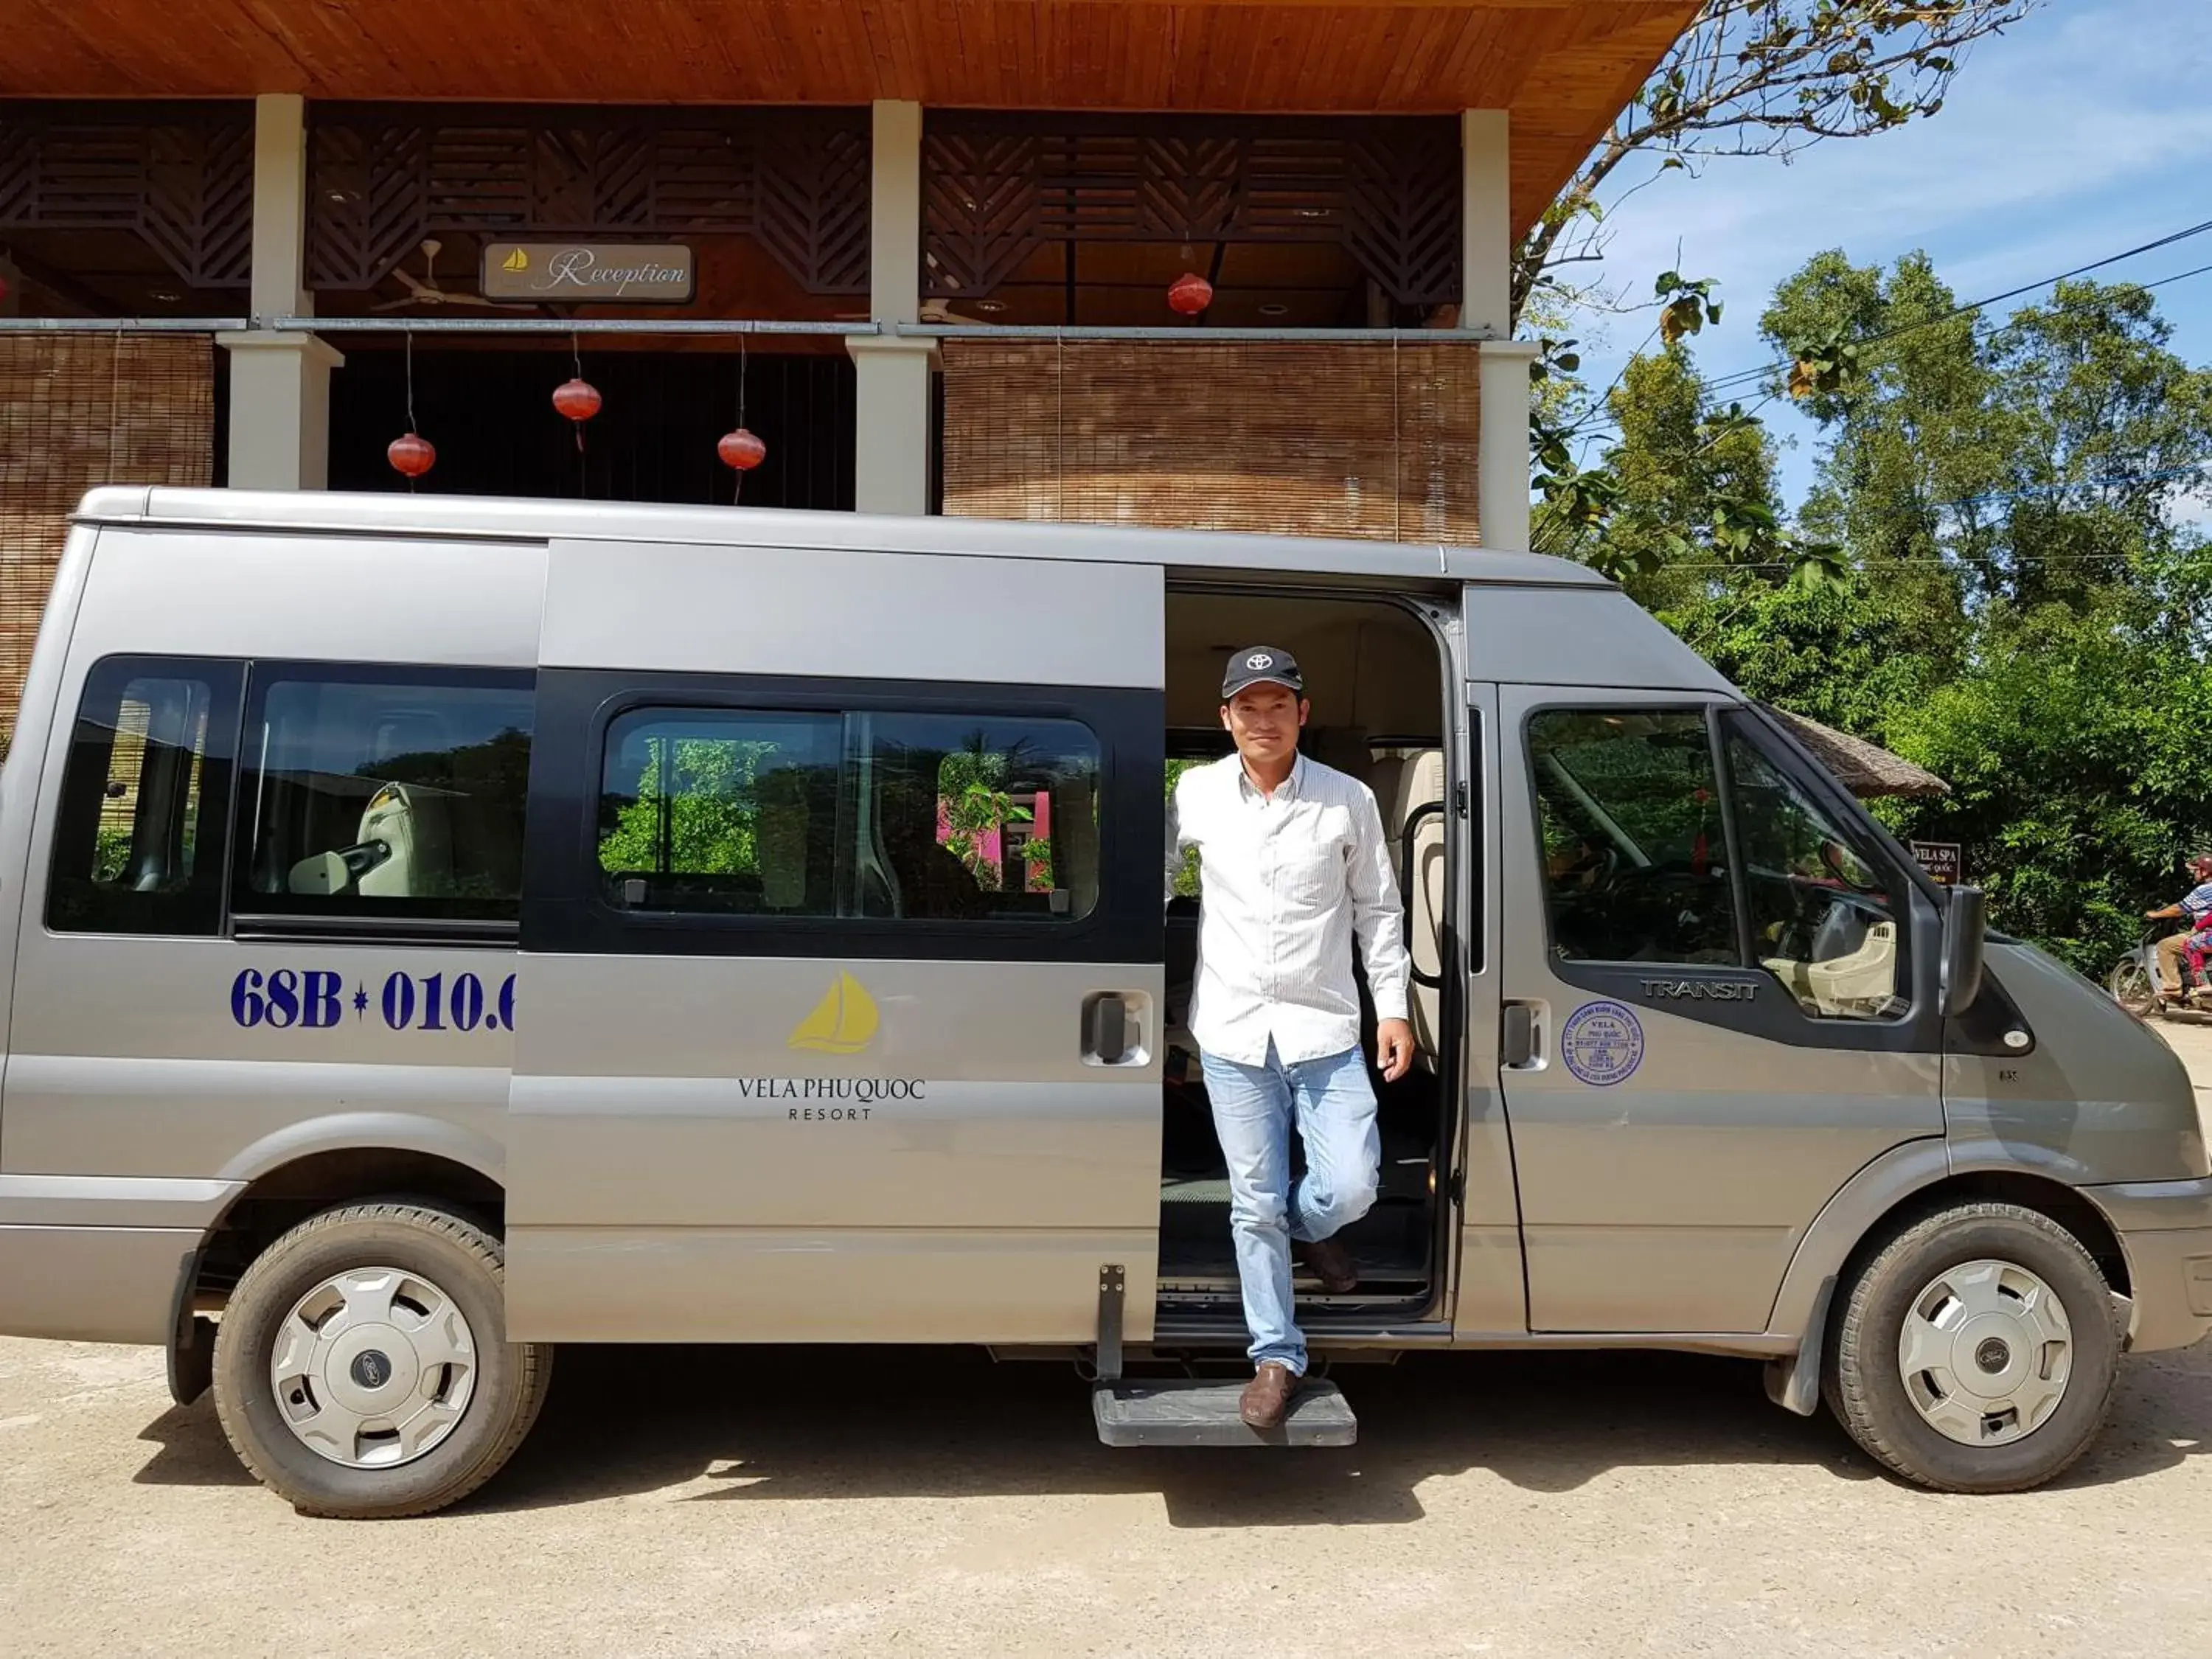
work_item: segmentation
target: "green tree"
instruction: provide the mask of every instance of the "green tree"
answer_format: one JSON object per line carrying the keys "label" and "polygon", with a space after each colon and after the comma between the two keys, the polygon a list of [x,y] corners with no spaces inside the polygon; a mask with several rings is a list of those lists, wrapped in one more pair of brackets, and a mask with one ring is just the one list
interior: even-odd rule
{"label": "green tree", "polygon": [[2144,642],[2121,613],[2130,607],[2051,602],[2022,613],[1999,612],[1980,635],[1971,670],[1889,712],[1890,740],[1952,784],[1952,796],[1914,806],[1908,829],[1966,846],[1971,875],[1989,890],[1995,919],[2097,976],[2137,937],[2145,908],[2171,901],[2181,889],[2179,858],[2204,842],[2212,817],[2212,776],[2206,765],[2212,682],[2203,661],[2171,645]]}
{"label": "green tree", "polygon": [[[607,871],[727,874],[758,871],[757,835],[763,773],[772,772],[781,746],[772,742],[703,738],[655,738],[631,799],[610,800],[614,822],[603,829],[599,848],[600,866]],[[786,768],[793,784],[805,788],[805,773]]]}
{"label": "green tree", "polygon": [[1605,453],[1603,464],[1616,484],[1611,514],[1603,536],[1584,556],[1624,580],[1638,600],[1656,609],[1706,592],[1718,586],[1717,566],[1760,560],[1774,552],[1781,527],[1771,442],[1764,427],[1735,406],[1717,410],[1702,389],[1687,346],[1680,341],[1631,360],[1609,398],[1620,435]]}
{"label": "green tree", "polygon": [[1654,285],[1662,309],[1659,351],[1632,356],[1604,401],[1617,438],[1593,465],[1583,466],[1574,454],[1575,412],[1584,407],[1578,386],[1559,390],[1578,363],[1570,341],[1549,343],[1537,377],[1540,392],[1549,390],[1532,422],[1539,465],[1534,481],[1542,501],[1532,517],[1532,543],[1537,550],[1577,558],[1625,581],[1647,605],[1680,590],[1684,571],[1771,566],[1800,586],[1838,578],[1832,547],[1800,535],[1785,523],[1776,500],[1771,441],[1754,411],[1713,402],[1693,371],[1689,342],[1723,316],[1711,282],[1668,271]]}
{"label": "green tree", "polygon": [[1735,597],[1736,611],[1694,607],[1669,618],[1749,690],[1886,743],[1951,781],[1952,795],[1889,811],[1900,829],[1966,845],[1971,872],[1990,890],[1996,919],[2093,971],[2131,942],[2147,902],[2172,897],[2179,859],[2212,827],[2206,547],[2179,509],[2212,458],[2212,377],[2178,359],[2150,295],[2138,288],[2072,282],[2003,320],[1967,315],[1919,254],[1883,271],[1820,254],[1778,288],[1761,328],[1800,368],[1790,378],[1822,434],[1816,486],[1800,518],[1842,547],[1850,586],[1817,600]]}

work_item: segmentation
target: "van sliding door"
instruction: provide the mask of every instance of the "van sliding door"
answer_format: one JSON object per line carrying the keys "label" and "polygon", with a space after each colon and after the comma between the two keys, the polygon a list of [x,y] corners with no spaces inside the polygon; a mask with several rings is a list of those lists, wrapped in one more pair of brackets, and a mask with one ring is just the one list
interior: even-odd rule
{"label": "van sliding door", "polygon": [[545,614],[526,882],[520,1024],[511,1102],[507,1296],[517,1338],[623,1340],[1085,1342],[1096,1335],[1101,1268],[1123,1269],[1128,1336],[1150,1336],[1158,1248],[1160,1089],[1163,586],[1157,567],[846,550],[555,545]]}

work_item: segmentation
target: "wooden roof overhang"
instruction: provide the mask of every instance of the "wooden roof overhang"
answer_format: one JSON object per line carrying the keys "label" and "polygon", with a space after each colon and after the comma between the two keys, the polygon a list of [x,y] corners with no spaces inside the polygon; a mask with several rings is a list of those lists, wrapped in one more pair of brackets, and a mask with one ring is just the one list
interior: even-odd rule
{"label": "wooden roof overhang", "polygon": [[1697,0],[1407,0],[1365,6],[1334,0],[439,0],[434,4],[338,5],[325,0],[15,0],[0,64],[0,97],[220,98],[288,91],[318,99],[620,103],[857,105],[890,97],[943,107],[1299,113],[1446,113],[1466,108],[1506,108],[1511,115],[1512,209],[1516,234],[1534,221],[1697,10]]}

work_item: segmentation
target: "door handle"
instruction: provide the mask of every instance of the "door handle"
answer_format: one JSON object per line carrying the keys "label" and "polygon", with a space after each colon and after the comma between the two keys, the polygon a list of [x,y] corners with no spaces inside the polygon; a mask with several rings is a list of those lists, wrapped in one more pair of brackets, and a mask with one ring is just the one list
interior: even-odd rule
{"label": "door handle", "polygon": [[1515,1001],[1504,1005],[1501,1039],[1501,1066],[1508,1070],[1540,1070],[1543,1062],[1542,1004]]}
{"label": "door handle", "polygon": [[1128,1011],[1127,1002],[1119,994],[1102,994],[1091,1000],[1088,1012],[1087,1050],[1091,1057],[1107,1066],[1119,1064],[1128,1052]]}

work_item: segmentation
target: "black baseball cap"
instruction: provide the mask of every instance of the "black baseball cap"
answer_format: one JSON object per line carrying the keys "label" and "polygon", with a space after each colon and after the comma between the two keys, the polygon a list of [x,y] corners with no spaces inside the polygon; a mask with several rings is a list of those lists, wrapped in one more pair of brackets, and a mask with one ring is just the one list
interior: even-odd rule
{"label": "black baseball cap", "polygon": [[1276,647],[1261,645],[1239,648],[1231,653],[1224,672],[1221,695],[1224,702],[1249,687],[1263,683],[1279,684],[1303,696],[1306,687],[1295,658],[1287,651]]}

